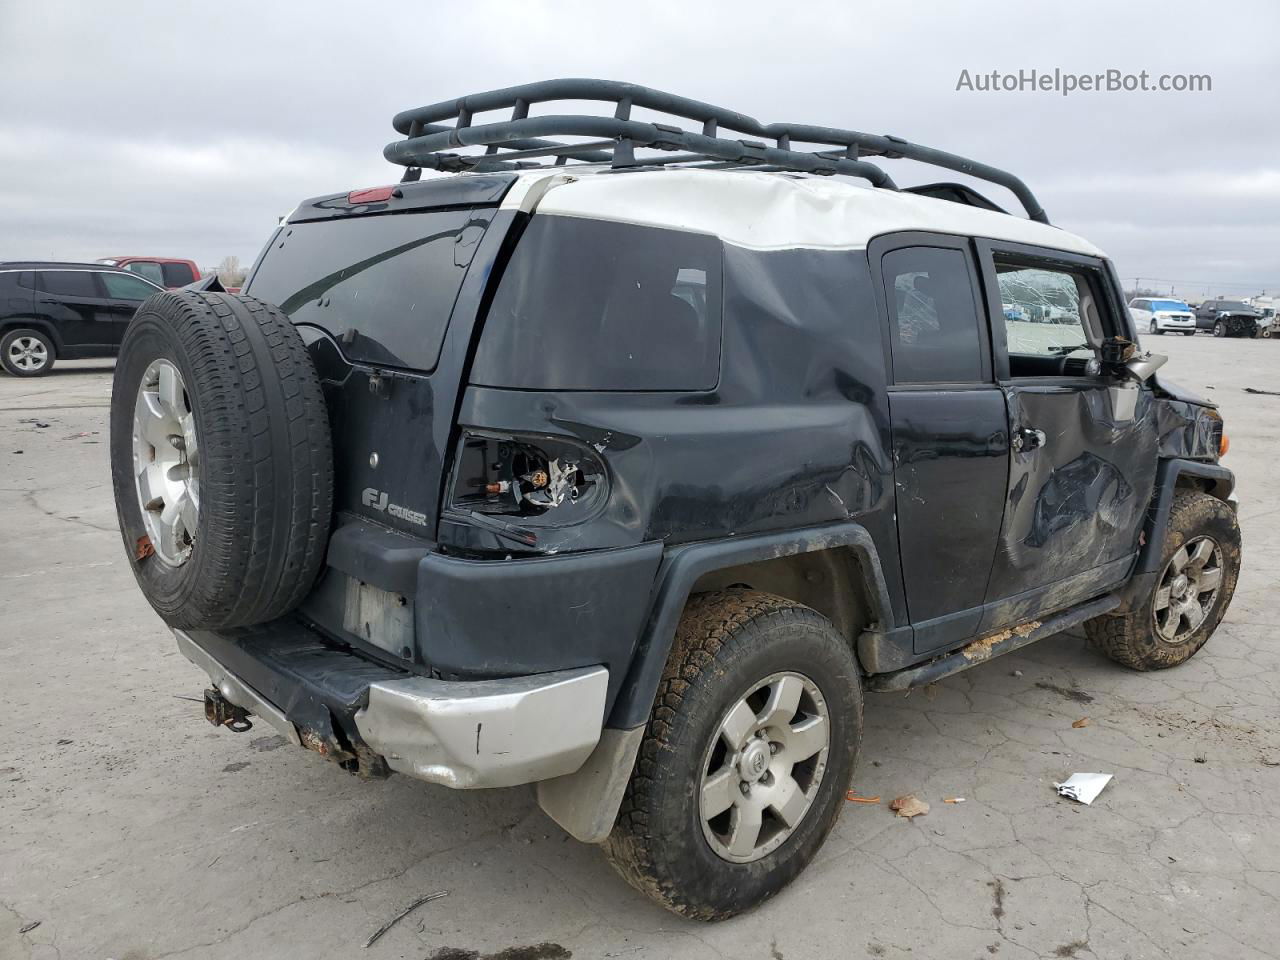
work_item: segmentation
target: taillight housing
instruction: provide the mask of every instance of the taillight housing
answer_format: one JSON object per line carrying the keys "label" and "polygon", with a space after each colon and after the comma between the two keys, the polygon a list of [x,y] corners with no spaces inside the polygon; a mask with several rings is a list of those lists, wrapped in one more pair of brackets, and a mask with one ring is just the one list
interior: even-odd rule
{"label": "taillight housing", "polygon": [[596,452],[585,444],[559,437],[469,431],[463,435],[457,454],[449,506],[452,511],[536,522],[536,526],[558,526],[581,522],[595,514],[606,498],[607,472]]}

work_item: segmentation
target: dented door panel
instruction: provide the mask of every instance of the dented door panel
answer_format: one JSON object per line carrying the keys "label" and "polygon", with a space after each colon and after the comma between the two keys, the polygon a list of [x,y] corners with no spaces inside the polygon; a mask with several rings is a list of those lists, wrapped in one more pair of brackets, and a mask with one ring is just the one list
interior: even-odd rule
{"label": "dented door panel", "polygon": [[[1043,433],[1043,444],[1012,453],[1005,515],[987,597],[989,603],[1051,585],[1134,554],[1154,484],[1157,461],[1155,406],[1149,389],[1139,389],[1132,419],[1115,416],[1111,383],[1100,378],[1096,381],[1066,380],[1062,382],[1004,385],[1012,433],[1024,428]],[[1096,584],[1085,578],[1080,590],[1096,591]],[[1060,596],[1057,601],[1064,605],[1084,597]]]}

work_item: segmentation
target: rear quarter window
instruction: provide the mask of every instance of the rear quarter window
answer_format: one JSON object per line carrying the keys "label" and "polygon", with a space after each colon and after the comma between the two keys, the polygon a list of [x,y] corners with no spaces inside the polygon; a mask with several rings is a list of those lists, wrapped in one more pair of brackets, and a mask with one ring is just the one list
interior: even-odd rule
{"label": "rear quarter window", "polygon": [[718,381],[722,317],[722,247],[718,238],[699,234],[563,216],[545,215],[532,218],[506,267],[485,321],[471,379],[477,384],[521,389],[625,391],[692,391],[713,389]]}
{"label": "rear quarter window", "polygon": [[480,236],[488,223],[490,211],[436,210],[427,212],[345,218],[289,224],[282,228],[265,254],[246,292],[280,307],[295,324],[318,327],[333,337],[348,360],[427,371],[434,369],[453,306]]}

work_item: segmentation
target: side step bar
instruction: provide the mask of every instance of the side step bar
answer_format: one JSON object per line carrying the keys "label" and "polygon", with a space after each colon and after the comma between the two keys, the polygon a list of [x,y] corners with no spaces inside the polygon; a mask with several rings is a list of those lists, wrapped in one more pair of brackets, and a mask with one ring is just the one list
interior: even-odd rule
{"label": "side step bar", "polygon": [[868,679],[866,688],[879,692],[903,691],[932,683],[1080,624],[1087,620],[1110,612],[1120,605],[1120,597],[1110,594],[1067,609],[1043,621],[1031,621],[977,638],[959,649],[919,665],[888,673],[872,675]]}

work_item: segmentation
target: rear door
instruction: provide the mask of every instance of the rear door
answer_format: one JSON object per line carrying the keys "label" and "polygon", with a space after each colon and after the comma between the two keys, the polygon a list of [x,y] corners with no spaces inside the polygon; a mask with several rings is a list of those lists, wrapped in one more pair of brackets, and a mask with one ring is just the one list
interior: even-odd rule
{"label": "rear door", "polygon": [[[281,227],[262,255],[245,292],[279,306],[300,329],[320,370],[333,429],[337,509],[419,536],[434,537],[443,473],[476,311],[509,214],[490,249],[486,232],[497,211],[491,207],[465,206],[372,215],[325,216],[325,209],[314,211],[316,218],[290,222]],[[474,277],[468,276],[476,262],[484,264]]]}
{"label": "rear door", "polygon": [[908,609],[915,633],[915,652],[924,653],[965,639],[977,632],[1004,507],[1009,458],[1005,397],[995,382],[985,319],[969,241],[950,237],[910,234],[876,240],[868,250],[887,318],[892,383],[889,392],[899,545]]}
{"label": "rear door", "polygon": [[111,315],[111,344],[118,345],[121,341],[125,331],[133,316],[142,302],[162,289],[138,277],[119,272],[104,271],[99,275],[105,294],[104,307]]}
{"label": "rear door", "polygon": [[96,271],[85,269],[41,270],[36,272],[37,280],[36,303],[40,311],[48,316],[56,325],[65,347],[94,349],[105,348],[114,343],[114,320],[111,313],[104,305],[105,291],[98,283]]}
{"label": "rear door", "polygon": [[[981,626],[984,631],[1095,596],[1126,577],[1154,485],[1157,438],[1151,389],[1102,373],[1096,347],[1107,336],[1132,337],[1117,282],[1104,261],[1033,247],[979,240],[978,249],[992,330],[996,373],[1007,404],[1012,451],[1003,524],[987,593],[988,607]],[[1048,316],[1051,323],[1028,323],[1015,317],[1036,314]]]}

